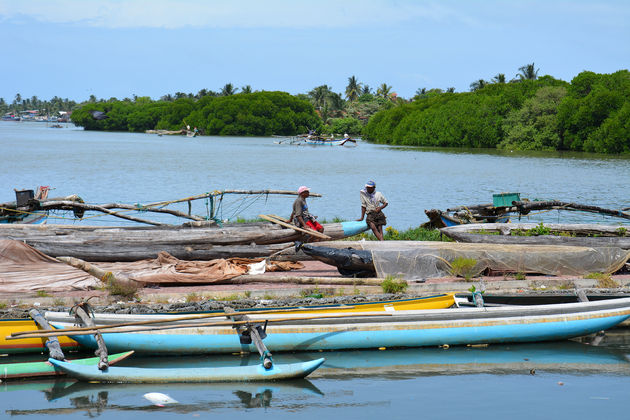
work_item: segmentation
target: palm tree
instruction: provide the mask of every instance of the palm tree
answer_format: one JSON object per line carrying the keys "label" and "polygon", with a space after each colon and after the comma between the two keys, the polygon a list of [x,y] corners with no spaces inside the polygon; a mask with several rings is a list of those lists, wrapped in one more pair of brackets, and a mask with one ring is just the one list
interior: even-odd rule
{"label": "palm tree", "polygon": [[454,93],[455,91],[455,87],[448,87],[446,90],[447,93]]}
{"label": "palm tree", "polygon": [[517,76],[521,81],[524,80],[536,80],[538,76],[538,73],[539,69],[535,69],[535,65],[536,64],[532,63],[526,65],[519,68],[519,72],[521,72],[517,74]]}
{"label": "palm tree", "polygon": [[372,90],[369,85],[366,84],[362,87],[361,91],[361,95],[370,94],[372,94]]}
{"label": "palm tree", "polygon": [[317,108],[321,110],[326,103],[329,97],[332,92],[327,85],[322,85],[315,88],[307,94],[311,97],[312,104]]}
{"label": "palm tree", "polygon": [[241,88],[241,93],[247,94],[252,93],[252,89],[250,85],[247,85]]}
{"label": "palm tree", "polygon": [[470,89],[471,91],[475,91],[481,89],[486,86],[487,82],[485,80],[481,79],[478,80],[470,84]]}
{"label": "palm tree", "polygon": [[359,83],[354,75],[348,78],[348,84],[345,91],[346,98],[352,102],[356,100],[358,97],[361,90],[361,83]]}
{"label": "palm tree", "polygon": [[498,73],[497,75],[493,77],[492,82],[495,83],[503,84],[507,82],[506,81],[505,74],[501,73]]}
{"label": "palm tree", "polygon": [[387,83],[383,83],[378,87],[377,92],[377,96],[387,99],[390,97],[392,87],[386,84]]}
{"label": "palm tree", "polygon": [[227,83],[221,90],[221,96],[228,96],[233,95],[237,92],[238,88],[234,88],[233,84],[231,83]]}
{"label": "palm tree", "polygon": [[174,96],[175,96],[175,99],[181,99],[186,97],[186,94],[182,92],[176,92]]}
{"label": "palm tree", "polygon": [[14,104],[18,104],[17,105],[21,104],[22,100],[22,98],[20,94],[21,93],[17,93],[14,100]]}
{"label": "palm tree", "polygon": [[167,95],[163,95],[160,99],[163,101],[173,102],[173,96],[170,94],[165,94]]}
{"label": "palm tree", "polygon": [[417,97],[418,96],[421,96],[426,94],[427,89],[425,88],[418,88],[415,93]]}

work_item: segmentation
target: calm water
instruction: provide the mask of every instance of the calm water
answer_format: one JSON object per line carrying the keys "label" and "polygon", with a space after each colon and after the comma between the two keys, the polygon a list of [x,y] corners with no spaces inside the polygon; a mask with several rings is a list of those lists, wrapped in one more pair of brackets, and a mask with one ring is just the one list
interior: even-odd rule
{"label": "calm water", "polygon": [[[41,123],[0,122],[0,202],[15,200],[13,189],[35,188],[39,185],[49,185],[56,188],[50,196],[77,194],[89,203],[143,203],[175,199],[222,189],[271,189],[294,190],[301,185],[307,185],[324,197],[311,199],[311,211],[325,219],[341,218],[352,219],[360,215],[358,192],[367,179],[373,179],[391,203],[386,212],[390,225],[399,228],[416,226],[426,221],[425,209],[492,202],[492,193],[520,192],[522,197],[570,201],[612,208],[630,207],[630,160],[622,158],[568,154],[524,154],[491,151],[431,150],[373,145],[361,141],[356,148],[277,145],[272,138],[241,138],[160,136],[143,134],[87,132],[70,125],[58,130]],[[220,218],[253,217],[264,212],[288,216],[293,197],[259,197],[255,200],[225,202]],[[576,216],[550,212],[531,220],[576,220]],[[199,200],[192,211],[198,214],[206,214],[204,203]],[[90,223],[112,223],[101,218],[86,221]],[[589,216],[589,221],[607,222],[605,218]]]}
{"label": "calm water", "polygon": [[[326,356],[327,362],[307,380],[265,384],[182,384],[150,385],[77,383],[67,380],[30,382],[20,381],[0,384],[0,417],[19,417],[42,418],[55,415],[68,419],[91,417],[107,418],[133,417],[138,419],[208,417],[237,419],[259,417],[316,419],[327,418],[402,418],[412,414],[426,418],[512,418],[517,419],[548,418],[567,419],[589,418],[595,415],[619,419],[626,412],[630,386],[630,333],[612,332],[598,348],[573,341],[554,343],[519,345],[499,345],[482,348],[419,349],[310,353],[275,355],[276,364]],[[195,359],[194,363],[202,365],[248,364],[257,363],[257,357],[224,356]],[[164,393],[178,402],[158,408],[143,396],[150,392]],[[192,361],[181,358],[158,358],[161,367],[190,366]],[[129,360],[124,363],[136,365],[157,364],[155,360]]]}
{"label": "calm water", "polygon": [[[13,188],[34,188],[43,184],[56,188],[50,196],[78,194],[87,202],[149,202],[175,199],[221,189],[295,189],[304,183],[325,197],[311,200],[311,210],[325,219],[359,217],[358,190],[371,178],[391,202],[386,211],[390,225],[401,229],[425,222],[424,209],[491,202],[493,192],[520,192],[523,197],[572,201],[614,208],[630,207],[630,160],[582,155],[553,155],[410,149],[360,143],[353,149],[279,145],[269,138],[187,138],[139,134],[86,132],[72,127],[54,129],[40,123],[0,122],[0,202],[14,200]],[[609,335],[600,348],[573,342],[527,346],[493,346],[485,348],[389,350],[382,352],[324,353],[329,361],[308,380],[281,384],[165,385],[107,385],[74,383],[70,381],[15,382],[0,384],[0,418],[18,417],[75,419],[88,417],[149,419],[178,417],[253,418],[400,418],[409,416],[435,418],[577,418],[626,416],[630,385],[630,334]],[[263,212],[288,215],[292,197],[260,197],[255,201],[225,203],[221,218],[252,217]],[[243,359],[229,358],[161,360],[162,365],[254,363],[258,358]],[[163,392],[180,402],[159,409],[142,396],[149,392]],[[307,357],[317,358],[322,354],[276,355],[276,363]],[[204,202],[198,202],[193,211],[204,214]],[[86,223],[112,223],[106,219],[90,219]],[[557,213],[545,213],[547,220],[557,221]]]}

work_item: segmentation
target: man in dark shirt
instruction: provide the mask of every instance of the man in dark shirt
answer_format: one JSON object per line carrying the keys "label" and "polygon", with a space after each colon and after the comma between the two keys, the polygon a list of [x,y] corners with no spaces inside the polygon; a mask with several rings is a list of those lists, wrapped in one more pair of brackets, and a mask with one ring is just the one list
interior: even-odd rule
{"label": "man in dark shirt", "polygon": [[316,216],[311,215],[308,210],[308,206],[305,199],[310,195],[310,189],[305,186],[300,186],[298,189],[298,196],[294,202],[290,219],[296,226],[303,228],[309,228],[323,233],[324,229],[323,226],[316,220]]}

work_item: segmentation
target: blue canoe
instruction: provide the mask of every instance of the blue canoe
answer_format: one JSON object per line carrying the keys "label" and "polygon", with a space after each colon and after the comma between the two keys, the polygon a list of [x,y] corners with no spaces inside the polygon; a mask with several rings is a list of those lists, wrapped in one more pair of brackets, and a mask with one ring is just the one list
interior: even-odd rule
{"label": "blue canoe", "polygon": [[[387,313],[370,312],[334,318],[314,318],[307,315],[295,315],[275,314],[248,315],[250,319],[261,323],[269,319],[264,342],[270,352],[295,351],[437,346],[444,344],[455,345],[547,341],[567,339],[587,335],[611,328],[630,317],[630,297],[602,301],[544,305],[476,308],[460,308],[425,310],[406,310]],[[256,352],[254,344],[242,344],[231,325],[179,325],[175,323],[158,330],[132,332],[117,328],[116,333],[103,331],[103,338],[109,350],[117,352],[132,349],[138,353],[159,354],[189,354],[228,353],[245,351]],[[67,334],[83,346],[96,349],[96,342],[92,336]],[[73,321],[70,317],[66,323],[52,322],[56,328],[71,327]],[[99,324],[99,314],[93,319]]]}
{"label": "blue canoe", "polygon": [[321,358],[312,361],[288,364],[275,364],[269,369],[264,368],[261,364],[248,366],[199,368],[145,368],[123,367],[110,367],[102,372],[97,366],[87,365],[80,365],[49,359],[49,362],[69,376],[80,380],[98,382],[133,383],[179,383],[238,382],[273,381],[277,380],[298,379],[306,377],[324,363],[325,359]]}

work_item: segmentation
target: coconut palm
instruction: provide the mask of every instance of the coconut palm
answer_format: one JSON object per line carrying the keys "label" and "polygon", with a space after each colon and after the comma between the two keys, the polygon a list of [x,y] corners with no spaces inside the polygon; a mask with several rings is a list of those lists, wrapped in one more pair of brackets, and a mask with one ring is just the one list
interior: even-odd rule
{"label": "coconut palm", "polygon": [[497,75],[493,77],[492,82],[495,83],[503,84],[507,82],[506,81],[505,74],[501,73],[498,73]]}
{"label": "coconut palm", "polygon": [[387,83],[383,83],[378,87],[377,92],[377,96],[387,99],[390,97],[392,87],[386,84]]}
{"label": "coconut palm", "polygon": [[227,83],[221,90],[221,96],[228,96],[233,95],[237,92],[238,88],[234,88],[233,84],[231,83]]}
{"label": "coconut palm", "polygon": [[346,98],[352,102],[355,101],[358,97],[361,91],[361,82],[360,84],[354,75],[348,78],[348,84],[345,91]]}
{"label": "coconut palm", "polygon": [[372,90],[369,85],[365,84],[361,89],[361,95],[370,94],[372,94]]}
{"label": "coconut palm", "polygon": [[536,64],[532,63],[526,65],[519,68],[519,72],[521,72],[517,74],[517,76],[520,80],[536,80],[537,78],[539,69],[535,69],[535,65]]}
{"label": "coconut palm", "polygon": [[252,93],[252,89],[250,85],[247,85],[241,88],[241,93],[243,93],[247,94]]}
{"label": "coconut palm", "polygon": [[307,94],[310,96],[310,97],[313,104],[316,108],[321,109],[326,103],[329,97],[332,92],[327,85],[322,85],[315,88]]}
{"label": "coconut palm", "polygon": [[478,80],[470,84],[470,89],[471,91],[475,91],[481,89],[486,86],[487,82],[485,80],[481,79]]}

